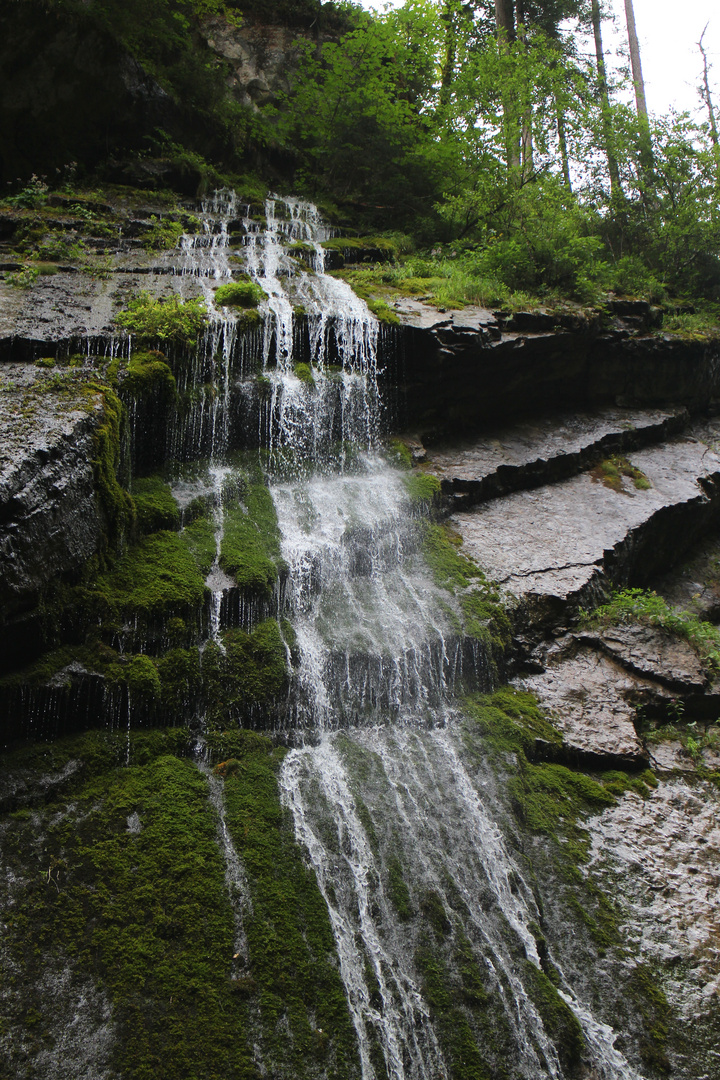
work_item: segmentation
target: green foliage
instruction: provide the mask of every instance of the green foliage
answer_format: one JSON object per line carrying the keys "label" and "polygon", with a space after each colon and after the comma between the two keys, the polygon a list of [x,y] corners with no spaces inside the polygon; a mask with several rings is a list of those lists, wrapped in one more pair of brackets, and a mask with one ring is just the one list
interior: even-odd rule
{"label": "green foliage", "polygon": [[585,624],[595,626],[633,623],[638,622],[642,624],[661,628],[684,639],[695,649],[703,663],[713,672],[720,672],[720,631],[715,625],[701,620],[696,615],[672,607],[657,593],[640,589],[628,589],[614,593],[609,603],[583,614]]}
{"label": "green foliage", "polygon": [[116,316],[115,321],[117,325],[131,335],[139,339],[149,341],[161,341],[168,340],[193,345],[207,318],[206,307],[203,299],[183,300],[177,293],[164,300],[153,297],[148,291],[142,291],[128,303],[127,309]]}
{"label": "green foliage", "polygon": [[147,248],[159,251],[177,247],[179,241],[185,230],[181,222],[159,218],[153,214],[150,219],[152,223],[151,228],[144,234],[144,243]]}
{"label": "green foliage", "polygon": [[236,306],[246,308],[256,307],[262,300],[266,299],[266,293],[257,283],[248,280],[230,282],[221,286],[216,290],[214,298],[216,305],[223,306]]}

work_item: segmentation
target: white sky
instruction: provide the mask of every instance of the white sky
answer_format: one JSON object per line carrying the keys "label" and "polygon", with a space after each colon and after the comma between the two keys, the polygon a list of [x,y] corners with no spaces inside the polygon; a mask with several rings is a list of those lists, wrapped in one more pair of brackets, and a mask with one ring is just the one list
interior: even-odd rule
{"label": "white sky", "polygon": [[[709,23],[704,42],[710,64],[710,83],[717,114],[720,107],[720,6],[716,0],[683,0],[679,6],[676,0],[633,0],[649,111],[663,114],[672,106],[681,111],[688,111],[699,119],[706,117],[697,92],[702,77],[702,61],[697,45],[705,24]],[[624,0],[606,0],[606,7],[615,14],[615,32],[610,22],[604,22],[603,35],[608,63],[613,66],[624,63],[617,51],[627,47]],[[363,7],[381,10],[386,6],[385,0],[360,0]],[[401,6],[403,0],[391,0],[390,6]]]}

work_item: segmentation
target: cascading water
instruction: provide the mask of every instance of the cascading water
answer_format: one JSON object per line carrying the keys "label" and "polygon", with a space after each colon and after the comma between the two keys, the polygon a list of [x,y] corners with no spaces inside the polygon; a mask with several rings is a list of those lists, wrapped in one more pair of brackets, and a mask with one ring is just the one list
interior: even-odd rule
{"label": "cascading water", "polygon": [[[453,694],[460,685],[489,686],[488,664],[480,649],[464,640],[454,601],[435,585],[422,556],[423,525],[414,513],[403,475],[379,453],[382,424],[377,320],[345,284],[325,274],[322,241],[330,235],[312,204],[271,198],[265,205],[266,228],[260,230],[225,192],[204,206],[204,233],[185,240],[186,271],[200,278],[212,320],[203,353],[216,375],[211,447],[216,487],[221,493],[232,418],[231,382],[237,362],[237,316],[215,306],[212,286],[231,280],[230,222],[241,223],[246,270],[265,294],[260,342],[264,440],[288,577],[283,604],[294,625],[299,655],[286,723],[297,745],[286,757],[281,774],[282,797],[328,907],[359,1050],[362,1080],[444,1080],[454,1074],[447,1055],[448,1038],[463,1046],[471,1069],[479,1040],[494,1038],[513,1078],[565,1077],[563,1058],[546,1029],[532,986],[544,966],[536,941],[540,915],[535,897],[505,841],[491,770],[466,764]],[[637,1080],[637,1075],[613,1044],[613,1030],[595,1019],[554,964],[558,992],[577,1017],[584,1034],[589,1074],[604,1080]],[[441,1014],[449,980],[460,987],[465,1010],[457,1013],[450,1034]],[[211,632],[219,639],[221,612],[217,578]],[[222,496],[216,498],[219,555],[222,536]],[[481,1001],[486,1021],[474,1020],[473,1004]],[[295,254],[310,258],[312,272],[301,269]],[[484,1075],[482,1062],[467,1076]]]}

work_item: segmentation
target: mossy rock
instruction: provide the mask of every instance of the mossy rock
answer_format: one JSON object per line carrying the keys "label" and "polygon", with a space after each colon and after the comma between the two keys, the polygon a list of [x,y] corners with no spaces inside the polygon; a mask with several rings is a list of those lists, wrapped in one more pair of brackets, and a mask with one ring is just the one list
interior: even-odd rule
{"label": "mossy rock", "polygon": [[178,505],[168,484],[159,475],[133,480],[132,494],[136,510],[138,530],[145,535],[164,530],[177,531],[180,527],[180,514]]}

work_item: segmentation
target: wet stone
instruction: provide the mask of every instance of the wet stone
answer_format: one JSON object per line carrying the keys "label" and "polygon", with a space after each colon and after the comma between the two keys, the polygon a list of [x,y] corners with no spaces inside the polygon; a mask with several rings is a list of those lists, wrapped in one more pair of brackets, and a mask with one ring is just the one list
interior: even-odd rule
{"label": "wet stone", "polygon": [[645,759],[646,754],[634,726],[635,706],[631,700],[639,688],[639,682],[609,658],[590,648],[582,648],[575,654],[549,663],[544,673],[523,679],[521,683],[523,688],[536,695],[540,704],[548,713],[554,725],[562,733],[565,751],[586,757],[604,759],[611,763],[637,764]]}

